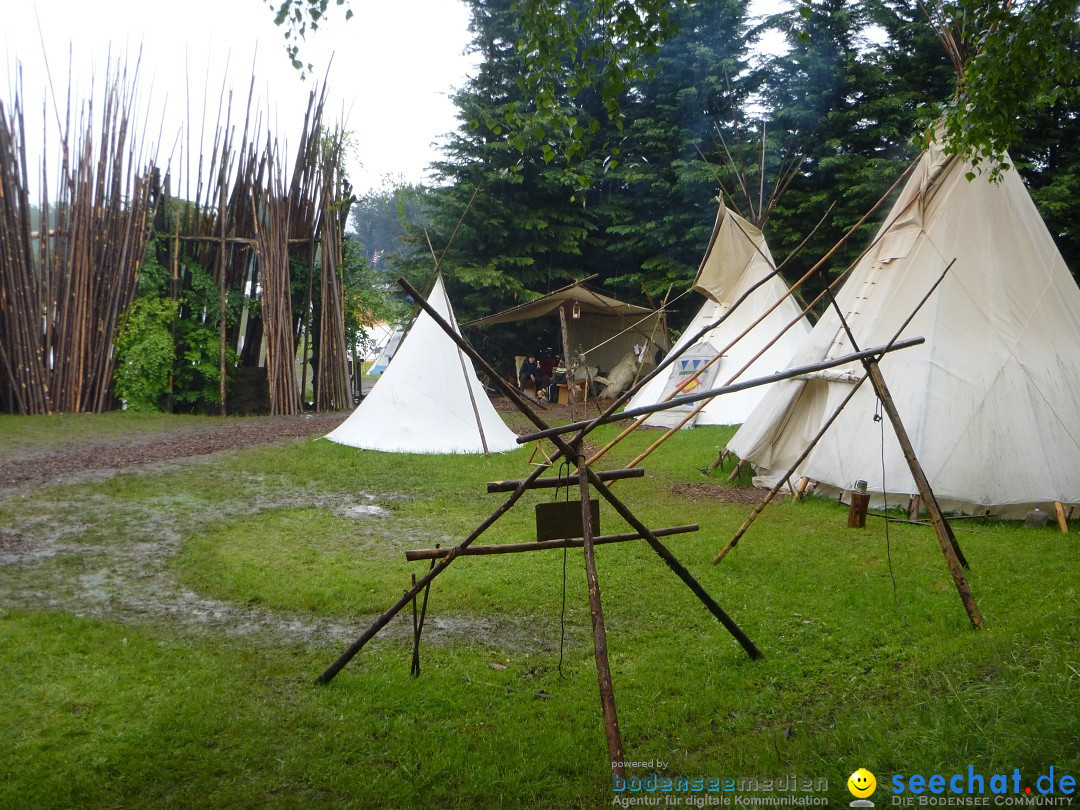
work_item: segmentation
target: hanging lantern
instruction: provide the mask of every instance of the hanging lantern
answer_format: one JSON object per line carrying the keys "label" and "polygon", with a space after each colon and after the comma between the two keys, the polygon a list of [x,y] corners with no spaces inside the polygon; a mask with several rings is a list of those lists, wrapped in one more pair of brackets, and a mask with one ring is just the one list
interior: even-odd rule
{"label": "hanging lantern", "polygon": [[571,314],[572,319],[580,319],[581,315],[581,305],[579,301],[574,301],[572,305]]}

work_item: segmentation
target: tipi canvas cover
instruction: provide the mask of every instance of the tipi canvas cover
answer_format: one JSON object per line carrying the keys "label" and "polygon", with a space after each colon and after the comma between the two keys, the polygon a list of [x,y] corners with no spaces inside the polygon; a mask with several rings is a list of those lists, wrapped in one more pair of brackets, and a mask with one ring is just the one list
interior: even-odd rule
{"label": "tipi canvas cover", "polygon": [[[746,380],[786,368],[789,360],[812,330],[781,278],[774,276],[755,290],[725,320],[684,351],[670,367],[670,373],[656,376],[631,399],[628,409],[666,401],[686,379],[722,351],[724,356],[678,393],[688,393],[725,384],[749,363],[737,379]],[[774,262],[761,231],[723,205],[719,212],[708,249],[698,271],[694,289],[709,297],[671,351],[679,352],[701,329],[718,320],[744,293],[775,270]],[[768,391],[764,386],[713,398],[686,426],[740,424]],[[645,424],[664,427],[677,425],[696,405],[688,405],[653,414]],[[772,342],[760,357],[753,358]]]}
{"label": "tipi canvas cover", "polygon": [[[472,363],[427,313],[422,311],[405,337],[380,380],[347,420],[326,437],[335,442],[359,448],[391,452],[428,453],[475,453],[508,451],[518,447],[515,437],[496,412],[477,377]],[[436,280],[428,300],[437,312],[458,329],[441,275]]]}
{"label": "tipi canvas cover", "polygon": [[[873,243],[836,298],[861,349],[888,343],[953,258],[956,262],[901,336],[926,338],[923,345],[886,355],[879,364],[916,452],[942,508],[1017,517],[1037,505],[1080,503],[1080,292],[1015,169],[1006,171],[996,185],[981,177],[967,181],[968,164],[935,146],[925,153]],[[916,489],[888,421],[875,422],[876,397],[867,381],[797,471],[835,493],[864,479],[879,503],[884,492],[891,504],[903,505]],[[777,383],[729,443],[731,451],[778,476],[788,471],[864,370],[854,364],[810,378]],[[809,364],[853,351],[835,312],[824,315],[790,365]]]}

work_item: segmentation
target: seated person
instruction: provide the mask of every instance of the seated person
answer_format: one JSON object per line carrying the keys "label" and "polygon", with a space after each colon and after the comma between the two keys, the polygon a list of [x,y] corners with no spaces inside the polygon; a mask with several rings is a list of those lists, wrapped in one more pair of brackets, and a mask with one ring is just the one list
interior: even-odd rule
{"label": "seated person", "polygon": [[532,386],[537,395],[547,387],[549,380],[543,373],[538,362],[534,354],[529,354],[523,362],[519,371],[519,388],[524,389],[528,386]]}

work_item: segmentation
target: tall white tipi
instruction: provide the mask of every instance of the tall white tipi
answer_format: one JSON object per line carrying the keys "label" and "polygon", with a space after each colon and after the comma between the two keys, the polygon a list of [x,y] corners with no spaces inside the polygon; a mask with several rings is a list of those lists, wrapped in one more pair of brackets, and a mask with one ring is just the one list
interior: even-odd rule
{"label": "tall white tipi", "polygon": [[[668,400],[679,386],[722,351],[724,356],[678,392],[687,393],[726,384],[736,373],[741,381],[782,370],[810,332],[810,326],[781,278],[774,276],[751,293],[720,325],[706,333],[676,359],[668,374],[658,375],[634,395],[627,408],[646,406]],[[671,352],[679,352],[701,329],[719,319],[749,289],[772,273],[776,268],[762,232],[733,211],[721,205],[710,241],[693,286],[708,298]],[[740,424],[768,391],[764,386],[714,398],[684,426]],[[653,414],[645,424],[672,428],[698,406],[686,405]]]}
{"label": "tall white tipi", "polygon": [[[935,144],[923,156],[874,242],[836,298],[860,349],[887,343],[954,258],[942,282],[901,335],[926,338],[923,345],[886,355],[879,364],[917,455],[942,508],[1018,517],[1036,505],[1080,504],[1080,292],[1015,169],[1004,172],[999,183],[967,178],[968,164]],[[875,421],[876,398],[869,383],[862,387],[798,470],[827,492],[850,489],[858,479],[867,481],[869,491],[899,506],[917,491],[889,424]],[[795,462],[864,370],[856,365],[776,384],[727,446],[759,468],[783,475]],[[835,310],[824,315],[790,365],[814,363],[853,351]]]}
{"label": "tall white tipi", "polygon": [[[379,381],[348,419],[326,437],[332,441],[357,448],[404,453],[480,453],[509,451],[518,447],[515,436],[492,406],[470,360],[426,312],[421,311]],[[434,309],[457,330],[457,325],[441,274],[436,279],[428,300]]]}

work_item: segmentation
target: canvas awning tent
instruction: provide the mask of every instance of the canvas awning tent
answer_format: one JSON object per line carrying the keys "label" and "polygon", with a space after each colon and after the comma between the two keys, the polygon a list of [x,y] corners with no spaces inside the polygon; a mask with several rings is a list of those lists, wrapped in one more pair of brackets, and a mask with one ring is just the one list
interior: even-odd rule
{"label": "canvas awning tent", "polygon": [[[656,376],[631,399],[628,408],[645,406],[670,399],[673,394],[704,390],[738,380],[763,376],[787,367],[788,362],[812,329],[781,278],[775,276],[752,292],[723,322],[686,348],[671,366],[670,373]],[[710,241],[693,287],[708,298],[672,350],[677,354],[695,334],[724,315],[752,286],[773,273],[775,266],[762,232],[734,212],[721,205]],[[741,424],[769,389],[764,386],[714,398],[685,426]],[[662,427],[673,427],[698,406],[688,405],[652,414],[645,424]],[[690,383],[685,382],[703,367],[704,371]],[[708,365],[721,351],[723,355],[719,361]]]}
{"label": "canvas awning tent", "polygon": [[[515,436],[495,410],[476,375],[472,362],[425,312],[421,312],[395,353],[393,360],[372,390],[345,422],[325,437],[332,441],[358,448],[402,453],[477,453],[510,451],[518,447]],[[457,326],[441,275],[436,280],[428,300],[444,319]]]}
{"label": "canvas awning tent", "polygon": [[[1039,505],[1080,503],[1080,292],[1015,169],[1005,171],[997,184],[980,177],[967,181],[968,164],[935,146],[925,153],[872,245],[836,297],[860,348],[887,343],[952,260],[956,262],[901,337],[925,337],[925,345],[886,355],[879,363],[916,453],[943,508],[1016,517]],[[891,504],[902,505],[917,491],[892,430],[875,421],[876,398],[869,383],[864,384],[798,470],[832,494],[864,479],[878,503],[885,492]],[[728,448],[757,467],[783,476],[864,370],[856,364],[831,375],[777,383],[729,443]],[[835,311],[828,310],[790,364],[814,363],[852,350]]]}
{"label": "canvas awning tent", "polygon": [[[569,341],[568,354],[576,366],[578,356],[585,354],[585,364],[605,372],[610,371],[637,346],[645,346],[646,366],[655,362],[656,350],[669,351],[670,341],[663,312],[623,302],[578,283],[490,316],[470,322],[469,327],[511,323],[542,317],[560,318],[560,309],[565,313]],[[578,317],[572,317],[576,306]]]}

